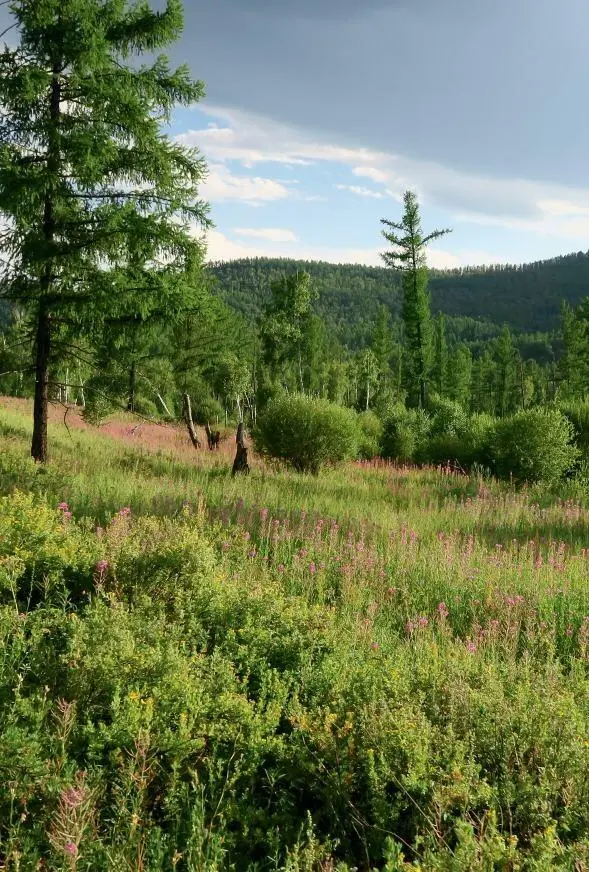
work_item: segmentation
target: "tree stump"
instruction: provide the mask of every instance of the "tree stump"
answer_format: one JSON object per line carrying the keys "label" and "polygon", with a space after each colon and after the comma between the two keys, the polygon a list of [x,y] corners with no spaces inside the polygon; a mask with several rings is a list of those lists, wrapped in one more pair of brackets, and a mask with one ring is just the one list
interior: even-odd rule
{"label": "tree stump", "polygon": [[220,440],[220,431],[211,431],[208,421],[205,427],[205,431],[207,436],[208,446],[211,451],[219,448]]}
{"label": "tree stump", "polygon": [[243,422],[240,422],[237,429],[236,440],[236,456],[233,465],[232,472],[232,476],[234,476],[238,473],[249,474],[250,470],[248,462],[248,453],[244,437],[244,427]]}

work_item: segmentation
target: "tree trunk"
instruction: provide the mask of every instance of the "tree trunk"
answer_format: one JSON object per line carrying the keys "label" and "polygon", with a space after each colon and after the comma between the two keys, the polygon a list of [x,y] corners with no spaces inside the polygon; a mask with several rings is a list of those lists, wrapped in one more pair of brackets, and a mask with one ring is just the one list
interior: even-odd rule
{"label": "tree trunk", "polygon": [[41,301],[38,316],[36,336],[36,366],[32,441],[31,448],[31,454],[36,462],[45,463],[48,459],[48,436],[47,432],[49,389],[49,359],[51,344],[51,321],[46,302]]}
{"label": "tree trunk", "polygon": [[183,398],[184,402],[184,418],[191,441],[195,449],[199,449],[201,446],[192,417],[191,404],[189,395],[186,393]]}
{"label": "tree trunk", "polygon": [[234,476],[238,473],[249,474],[250,470],[248,462],[248,456],[247,447],[245,446],[244,431],[244,427],[243,422],[240,422],[237,429],[236,440],[236,456],[233,465],[232,472],[232,476]]}
{"label": "tree trunk", "polygon": [[[35,386],[31,455],[36,462],[46,463],[48,459],[48,435],[47,431],[49,388],[49,360],[51,348],[51,318],[48,297],[53,280],[53,263],[48,260],[41,278],[41,297],[39,303],[36,337]],[[52,79],[49,112],[53,125],[48,155],[47,168],[51,176],[56,175],[59,168],[59,142],[57,138],[57,126],[60,114],[61,93],[60,76],[61,60],[56,58],[52,65]],[[49,191],[44,198],[43,227],[43,234],[46,244],[52,244],[55,236],[55,217],[53,200]]]}
{"label": "tree trunk", "polygon": [[129,391],[127,407],[127,411],[131,412],[135,411],[136,383],[136,364],[134,359],[131,364],[129,375]]}

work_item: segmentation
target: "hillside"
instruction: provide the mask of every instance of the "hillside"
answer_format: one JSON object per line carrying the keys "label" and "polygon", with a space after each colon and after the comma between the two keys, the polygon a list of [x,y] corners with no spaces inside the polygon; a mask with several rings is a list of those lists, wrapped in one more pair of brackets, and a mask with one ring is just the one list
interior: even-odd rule
{"label": "hillside", "polygon": [[[434,311],[441,311],[459,320],[453,327],[467,341],[487,338],[496,332],[494,325],[508,324],[517,331],[528,333],[552,331],[558,324],[561,300],[576,304],[589,293],[589,253],[580,252],[548,260],[519,266],[496,266],[431,273],[432,306]],[[287,272],[303,268],[310,273],[320,294],[318,311],[345,345],[354,346],[361,344],[372,328],[378,307],[384,303],[396,317],[400,312],[400,291],[399,276],[384,268],[283,259],[252,259],[210,264],[210,270],[219,283],[221,295],[236,310],[251,319],[259,314],[271,281]]]}

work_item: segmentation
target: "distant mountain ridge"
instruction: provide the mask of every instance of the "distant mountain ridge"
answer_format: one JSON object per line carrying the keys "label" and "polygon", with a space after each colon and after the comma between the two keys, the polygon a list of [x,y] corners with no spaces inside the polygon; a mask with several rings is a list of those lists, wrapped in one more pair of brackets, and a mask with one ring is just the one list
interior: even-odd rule
{"label": "distant mountain ridge", "polygon": [[[516,266],[506,265],[431,272],[430,285],[433,312],[442,311],[453,318],[473,320],[472,330],[483,335],[493,331],[493,326],[507,324],[518,332],[531,333],[552,331],[558,327],[562,299],[574,305],[589,294],[589,252],[579,252],[542,261]],[[360,338],[373,323],[379,306],[385,304],[396,318],[400,315],[400,276],[387,268],[285,259],[256,258],[209,264],[209,271],[217,279],[219,292],[229,305],[249,319],[258,315],[262,308],[272,281],[287,273],[305,269],[310,273],[320,294],[318,308],[320,313],[347,345],[353,331]]]}

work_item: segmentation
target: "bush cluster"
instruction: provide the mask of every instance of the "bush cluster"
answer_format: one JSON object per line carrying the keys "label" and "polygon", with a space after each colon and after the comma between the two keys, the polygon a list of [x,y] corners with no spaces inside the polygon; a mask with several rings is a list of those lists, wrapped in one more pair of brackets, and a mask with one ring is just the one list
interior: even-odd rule
{"label": "bush cluster", "polygon": [[299,472],[318,473],[322,466],[357,457],[361,439],[369,442],[370,436],[368,426],[362,436],[356,412],[322,399],[316,399],[297,394],[292,395],[282,394],[271,399],[259,416],[254,434],[255,446],[260,453],[283,461]]}

